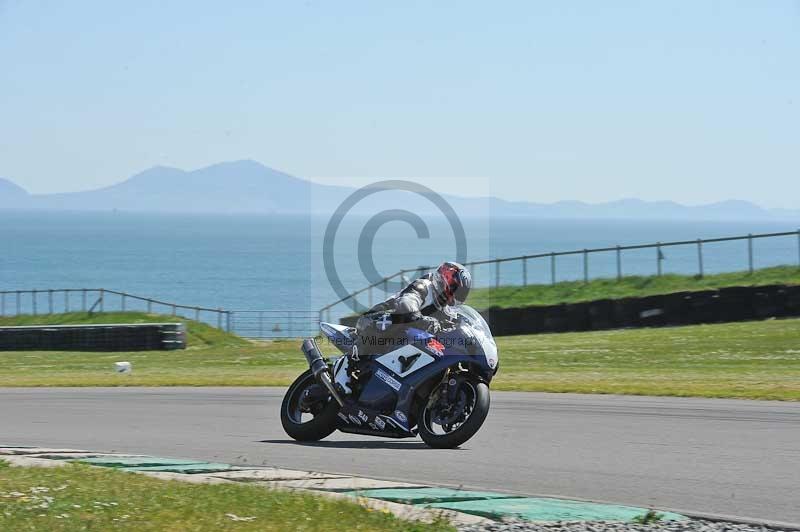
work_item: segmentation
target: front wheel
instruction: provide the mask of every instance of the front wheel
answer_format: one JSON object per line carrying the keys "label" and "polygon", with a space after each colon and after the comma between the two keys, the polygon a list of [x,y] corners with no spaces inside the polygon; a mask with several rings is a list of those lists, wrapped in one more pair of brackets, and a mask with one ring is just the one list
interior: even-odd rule
{"label": "front wheel", "polygon": [[455,400],[450,403],[444,403],[441,398],[430,405],[430,399],[420,402],[417,418],[419,434],[425,443],[431,447],[438,448],[455,448],[464,443],[477,433],[485,420],[489,410],[490,400],[489,388],[485,383],[468,380],[463,380],[459,384]]}
{"label": "front wheel", "polygon": [[315,441],[320,440],[328,436],[336,430],[339,405],[330,395],[323,393],[318,400],[312,402],[303,397],[308,390],[318,392],[320,386],[309,369],[294,381],[287,391],[282,402],[280,418],[285,432],[292,438],[299,441]]}

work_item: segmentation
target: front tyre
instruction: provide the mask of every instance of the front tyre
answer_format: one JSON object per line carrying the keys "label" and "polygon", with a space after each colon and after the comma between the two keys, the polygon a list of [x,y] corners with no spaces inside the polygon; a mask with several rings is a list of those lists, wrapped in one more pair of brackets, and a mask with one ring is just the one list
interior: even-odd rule
{"label": "front tyre", "polygon": [[280,416],[282,425],[287,435],[298,441],[318,441],[328,436],[336,430],[339,405],[330,395],[312,404],[304,404],[301,400],[305,391],[315,385],[319,386],[309,369],[297,378],[287,391],[282,402]]}
{"label": "front tyre", "polygon": [[421,401],[417,414],[419,435],[426,444],[434,448],[454,448],[460,446],[474,436],[481,427],[487,416],[490,405],[489,387],[485,383],[465,380],[460,383],[454,403],[446,405],[439,401],[429,407],[429,400]]}

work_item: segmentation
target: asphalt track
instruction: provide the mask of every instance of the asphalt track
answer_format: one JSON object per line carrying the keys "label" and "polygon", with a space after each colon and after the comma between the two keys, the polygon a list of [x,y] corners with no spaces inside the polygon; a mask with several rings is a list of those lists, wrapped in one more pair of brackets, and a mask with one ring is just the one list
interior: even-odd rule
{"label": "asphalt track", "polygon": [[393,440],[337,434],[318,444],[295,444],[286,438],[277,415],[283,390],[272,388],[95,388],[0,389],[0,445],[36,445],[138,453],[252,465],[267,465],[360,475],[379,478],[488,489],[528,495],[550,495],[796,523],[800,523],[800,403],[747,401],[493,392],[490,416],[479,434],[458,450],[431,450],[417,439]]}

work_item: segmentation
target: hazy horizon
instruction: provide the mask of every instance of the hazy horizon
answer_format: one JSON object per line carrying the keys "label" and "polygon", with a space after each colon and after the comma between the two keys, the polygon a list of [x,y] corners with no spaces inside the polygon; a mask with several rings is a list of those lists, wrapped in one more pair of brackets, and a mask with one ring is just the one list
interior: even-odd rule
{"label": "hazy horizon", "polygon": [[297,177],[328,185],[359,186],[381,179],[410,179],[458,196],[486,196],[540,203],[574,199],[592,204],[628,198],[696,205],[739,198],[769,208],[796,208],[800,159],[800,3],[788,0],[772,2],[592,3],[408,3],[394,5],[354,2],[286,4],[275,2],[230,6],[204,2],[54,4],[0,1],[0,116],[0,175],[33,193],[73,192],[110,186],[156,164],[191,170],[221,161],[253,159]]}

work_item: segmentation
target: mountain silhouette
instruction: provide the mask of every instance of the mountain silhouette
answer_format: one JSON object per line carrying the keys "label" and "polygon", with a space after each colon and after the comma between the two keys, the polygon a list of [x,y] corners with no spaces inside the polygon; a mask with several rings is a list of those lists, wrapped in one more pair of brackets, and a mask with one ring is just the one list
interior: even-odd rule
{"label": "mountain silhouette", "polygon": [[[355,188],[317,184],[268,167],[250,159],[220,163],[192,171],[163,166],[150,168],[115,185],[88,191],[51,194],[30,194],[9,180],[0,178],[0,209],[37,209],[82,211],[115,210],[147,212],[220,213],[288,213],[304,214],[333,212]],[[780,209],[765,209],[748,201],[730,200],[696,206],[686,206],[670,201],[649,201],[633,198],[595,204],[569,200],[546,204],[504,200],[497,198],[470,198],[444,196],[459,215],[530,216],[545,218],[576,218],[753,220],[800,219],[800,210]],[[373,199],[366,203],[379,201],[388,208],[399,205],[422,214],[436,211],[436,207],[424,200],[408,203],[409,192],[382,192],[379,200]]]}

